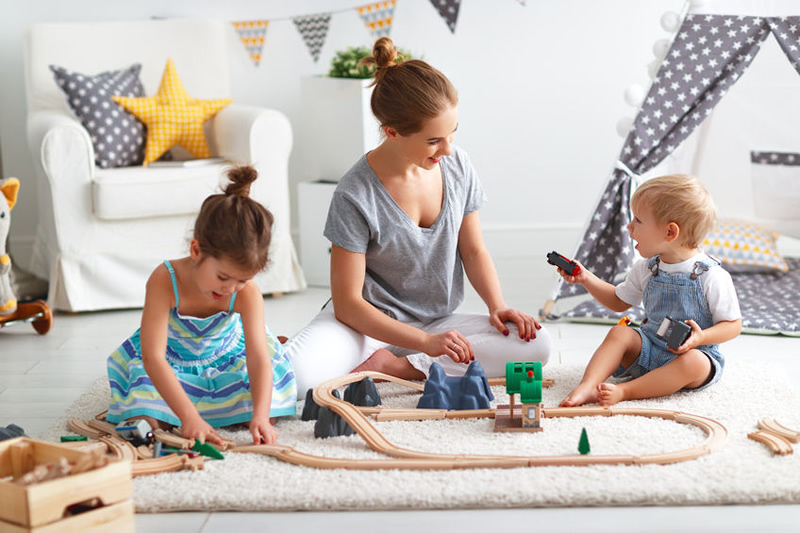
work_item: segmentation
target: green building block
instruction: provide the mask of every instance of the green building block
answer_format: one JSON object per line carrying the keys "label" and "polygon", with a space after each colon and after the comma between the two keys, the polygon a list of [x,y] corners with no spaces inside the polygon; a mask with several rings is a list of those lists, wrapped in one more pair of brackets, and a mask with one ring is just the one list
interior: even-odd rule
{"label": "green building block", "polygon": [[506,388],[508,395],[521,393],[520,385],[522,381],[528,381],[528,376],[529,372],[533,372],[533,379],[537,381],[542,381],[542,363],[538,361],[536,362],[508,362],[506,365]]}
{"label": "green building block", "polygon": [[542,399],[542,380],[529,379],[531,380],[525,380],[520,383],[520,401],[525,404],[534,403],[541,403]]}
{"label": "green building block", "polygon": [[579,442],[578,450],[582,456],[590,453],[590,446],[587,433],[585,428],[583,428],[582,431]]}
{"label": "green building block", "polygon": [[76,442],[87,441],[88,437],[80,435],[64,435],[60,437],[60,441],[63,442]]}
{"label": "green building block", "polygon": [[224,456],[215,448],[211,444],[207,443],[202,443],[197,439],[192,449],[193,450],[198,452],[202,455],[217,459],[224,459]]}

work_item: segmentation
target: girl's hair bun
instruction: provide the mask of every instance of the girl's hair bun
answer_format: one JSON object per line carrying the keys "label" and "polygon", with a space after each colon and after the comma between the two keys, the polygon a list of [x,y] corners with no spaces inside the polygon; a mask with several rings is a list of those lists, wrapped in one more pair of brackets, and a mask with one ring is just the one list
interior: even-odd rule
{"label": "girl's hair bun", "polygon": [[257,172],[252,166],[242,165],[230,169],[227,173],[229,181],[223,192],[227,195],[236,195],[244,197],[249,197],[250,187],[252,183],[258,176]]}

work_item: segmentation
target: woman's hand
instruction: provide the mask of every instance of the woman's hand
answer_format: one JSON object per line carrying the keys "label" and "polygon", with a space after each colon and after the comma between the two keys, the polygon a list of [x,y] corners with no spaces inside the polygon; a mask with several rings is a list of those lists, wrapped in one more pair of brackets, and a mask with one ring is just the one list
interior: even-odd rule
{"label": "woman's hand", "polygon": [[532,339],[536,339],[536,331],[542,327],[535,318],[519,310],[508,308],[503,308],[490,311],[489,322],[502,334],[508,336],[510,332],[505,323],[511,322],[515,324],[519,332],[520,339],[524,340],[528,342]]}
{"label": "woman's hand", "polygon": [[222,437],[198,414],[198,416],[186,421],[182,421],[181,432],[184,438],[192,440],[198,439],[202,444],[208,442],[220,445],[224,444]]}
{"label": "woman's hand", "polygon": [[258,417],[254,416],[249,425],[249,429],[255,445],[262,444],[274,444],[277,440],[277,431],[269,419],[270,418],[260,416]]}
{"label": "woman's hand", "polygon": [[474,353],[471,345],[467,339],[461,333],[456,330],[451,330],[446,332],[429,336],[426,346],[425,353],[432,357],[436,357],[444,355],[450,357],[454,362],[467,364],[474,360]]}

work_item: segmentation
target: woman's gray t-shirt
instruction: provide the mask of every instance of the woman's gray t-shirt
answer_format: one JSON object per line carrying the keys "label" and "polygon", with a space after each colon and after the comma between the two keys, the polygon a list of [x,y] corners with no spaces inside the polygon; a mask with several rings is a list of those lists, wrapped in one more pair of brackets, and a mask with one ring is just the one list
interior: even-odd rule
{"label": "woman's gray t-shirt", "polygon": [[440,160],[444,186],[443,205],[439,215],[431,227],[424,228],[417,226],[392,198],[363,156],[343,177],[334,191],[323,235],[333,244],[352,252],[365,254],[366,268],[363,297],[380,310],[401,321],[419,320],[423,322],[452,314],[464,300],[463,268],[458,249],[458,236],[463,218],[481,207],[487,198],[466,152],[454,147],[453,153]]}

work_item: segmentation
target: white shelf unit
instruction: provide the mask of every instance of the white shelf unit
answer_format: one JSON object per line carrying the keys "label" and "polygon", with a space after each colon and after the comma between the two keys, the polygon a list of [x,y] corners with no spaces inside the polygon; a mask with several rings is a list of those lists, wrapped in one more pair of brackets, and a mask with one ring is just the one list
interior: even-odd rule
{"label": "white shelf unit", "polygon": [[300,259],[308,285],[313,286],[328,287],[330,283],[330,242],[323,236],[323,232],[331,199],[337,184],[333,182],[316,180],[298,183],[298,208],[300,239]]}

